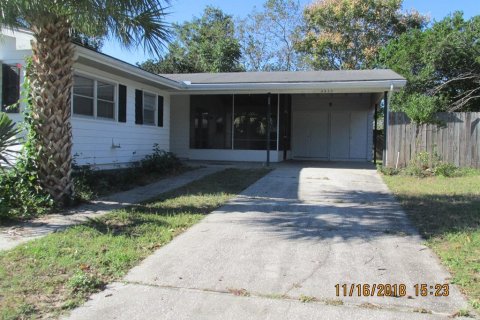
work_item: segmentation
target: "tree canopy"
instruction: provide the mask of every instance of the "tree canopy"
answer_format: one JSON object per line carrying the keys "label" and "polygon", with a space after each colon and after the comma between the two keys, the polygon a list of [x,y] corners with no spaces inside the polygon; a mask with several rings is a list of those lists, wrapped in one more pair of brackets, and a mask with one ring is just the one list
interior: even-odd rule
{"label": "tree canopy", "polygon": [[391,41],[381,52],[378,66],[391,68],[408,79],[405,90],[395,97],[392,104],[393,108],[411,113],[429,109],[431,113],[438,111],[467,111],[480,110],[480,15],[465,21],[461,12],[456,12],[442,20],[434,23],[430,28],[423,30],[413,30]]}
{"label": "tree canopy", "polygon": [[165,9],[171,0],[99,0],[95,1],[85,0],[4,0],[0,2],[0,24],[10,27],[25,26],[29,29],[33,26],[44,25],[60,19],[67,22],[72,33],[99,39],[116,39],[123,45],[127,47],[134,47],[139,46],[144,47],[147,52],[160,54],[169,38],[169,25],[165,20]]}
{"label": "tree canopy", "polygon": [[238,21],[238,35],[242,48],[242,56],[241,60],[246,69],[250,71],[272,71],[277,70],[288,71],[292,71],[304,68],[302,60],[301,54],[295,50],[294,45],[300,35],[301,17],[301,8],[298,0],[266,0],[261,11],[254,10],[245,18]]}
{"label": "tree canopy", "polygon": [[207,5],[202,16],[179,25],[174,25],[174,30],[175,36],[174,40],[168,47],[168,52],[165,56],[155,60],[150,59],[138,65],[144,69],[156,73],[183,73],[206,72],[224,72],[241,71],[242,69],[239,62],[241,55],[240,45],[235,36],[234,22],[232,16],[226,14],[219,9]]}
{"label": "tree canopy", "polygon": [[314,69],[363,69],[372,67],[377,58],[379,49],[388,43],[388,41],[411,29],[419,29],[425,26],[426,18],[416,12],[405,12],[401,10],[403,0],[319,0],[307,7],[304,12],[305,24],[305,37],[297,43],[297,50],[309,55],[311,64]]}

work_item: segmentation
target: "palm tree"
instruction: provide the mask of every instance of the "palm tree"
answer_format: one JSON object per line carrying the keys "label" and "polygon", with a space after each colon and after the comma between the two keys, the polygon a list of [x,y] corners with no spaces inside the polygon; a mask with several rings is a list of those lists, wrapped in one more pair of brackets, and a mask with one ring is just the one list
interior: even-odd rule
{"label": "palm tree", "polygon": [[74,51],[75,47],[72,43],[72,33],[82,34],[90,37],[113,38],[117,39],[126,47],[142,45],[149,53],[159,53],[168,39],[170,33],[168,25],[165,21],[165,9],[170,0],[1,0],[0,5],[0,27],[13,28],[23,26],[32,30],[34,39],[32,43],[32,66],[30,75],[30,93],[32,108],[33,127],[39,137],[37,146],[40,156],[38,162],[40,183],[60,205],[70,201],[73,193],[72,173],[72,137],[70,120],[71,114],[70,102],[73,78]]}

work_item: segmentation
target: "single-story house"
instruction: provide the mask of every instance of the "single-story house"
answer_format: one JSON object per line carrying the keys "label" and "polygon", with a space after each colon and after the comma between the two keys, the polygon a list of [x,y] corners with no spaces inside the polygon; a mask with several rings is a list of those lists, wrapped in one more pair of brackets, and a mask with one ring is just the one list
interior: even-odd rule
{"label": "single-story house", "polygon": [[[389,94],[404,87],[407,80],[390,70],[279,72],[260,72],[181,74],[153,74],[118,59],[77,45],[72,105],[73,153],[78,164],[89,164],[101,167],[121,166],[136,161],[151,153],[154,144],[185,159],[204,160],[266,161],[268,148],[270,161],[276,162],[288,159],[370,161],[373,155],[373,122],[375,107],[382,100],[388,101]],[[1,82],[0,91],[2,111],[8,105],[17,101],[24,75],[25,57],[30,56],[32,35],[28,30],[4,31],[0,41]],[[21,121],[21,110],[9,110],[9,115],[16,121]],[[268,114],[271,120],[268,126]]]}

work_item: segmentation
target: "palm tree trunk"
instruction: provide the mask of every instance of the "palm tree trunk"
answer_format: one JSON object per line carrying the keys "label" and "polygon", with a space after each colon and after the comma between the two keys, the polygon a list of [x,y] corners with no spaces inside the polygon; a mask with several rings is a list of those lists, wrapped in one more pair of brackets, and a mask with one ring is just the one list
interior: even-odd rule
{"label": "palm tree trunk", "polygon": [[39,155],[38,163],[40,183],[58,204],[66,204],[71,198],[73,194],[72,171],[72,133],[70,120],[71,116],[71,94],[73,79],[74,46],[71,42],[69,31],[69,22],[56,18],[44,20],[46,22],[33,24],[34,40],[32,44],[33,58],[30,78],[33,126],[38,136],[37,150]]}

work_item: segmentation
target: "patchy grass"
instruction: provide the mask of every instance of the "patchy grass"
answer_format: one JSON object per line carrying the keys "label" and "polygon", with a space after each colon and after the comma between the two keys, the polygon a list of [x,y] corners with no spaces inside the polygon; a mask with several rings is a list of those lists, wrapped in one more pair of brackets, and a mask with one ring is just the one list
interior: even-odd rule
{"label": "patchy grass", "polygon": [[80,201],[90,201],[102,196],[129,190],[133,188],[156,182],[161,179],[181,174],[194,168],[184,166],[179,162],[178,164],[160,171],[148,171],[141,167],[134,167],[118,169],[94,171],[86,167],[78,169],[74,172],[75,185],[75,189],[77,196]]}
{"label": "patchy grass", "polygon": [[453,276],[452,282],[457,284],[469,298],[473,307],[480,311],[480,172],[476,170],[464,170],[463,176],[448,178],[440,177],[418,178],[406,176],[383,176],[384,180],[400,201],[411,219],[417,227],[429,246],[434,250],[451,272]]}
{"label": "patchy grass", "polygon": [[62,232],[54,233],[0,254],[0,314],[2,319],[14,319],[58,317],[64,310],[73,308],[84,302],[89,295],[102,289],[106,284],[119,279],[144,258],[201,219],[206,214],[217,208],[268,172],[267,170],[229,169],[206,177],[169,193],[164,194],[154,201],[123,210],[119,210],[83,225],[75,226]]}
{"label": "patchy grass", "polygon": [[303,303],[307,303],[316,302],[319,300],[316,297],[304,295],[302,293],[299,298],[299,302],[300,300]]}

